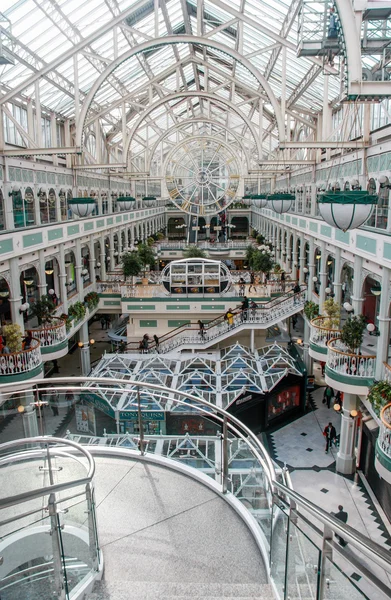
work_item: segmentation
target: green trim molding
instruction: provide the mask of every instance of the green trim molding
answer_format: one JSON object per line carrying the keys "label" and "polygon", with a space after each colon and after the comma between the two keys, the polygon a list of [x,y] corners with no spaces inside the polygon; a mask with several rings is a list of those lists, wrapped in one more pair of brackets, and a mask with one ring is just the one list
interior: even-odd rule
{"label": "green trim molding", "polygon": [[332,369],[326,365],[325,371],[328,376],[332,379],[338,382],[343,383],[350,386],[369,387],[374,383],[374,377],[370,378],[364,377],[359,377],[351,375],[345,374],[340,373]]}
{"label": "green trim molding", "polygon": [[13,251],[13,240],[12,238],[4,239],[1,238],[0,247],[0,254],[3,254],[8,253]]}
{"label": "green trim molding", "polygon": [[44,355],[51,354],[63,349],[68,346],[68,339],[65,339],[64,341],[58,344],[51,346],[42,346],[41,344],[41,354]]}
{"label": "green trim molding", "polygon": [[327,347],[320,346],[312,342],[310,342],[310,348],[315,352],[327,355]]}
{"label": "green trim molding", "polygon": [[42,374],[43,370],[43,363],[42,363],[36,367],[32,370],[21,373],[2,376],[0,376],[0,383],[9,383],[27,381],[38,376]]}
{"label": "green trim molding", "polygon": [[33,234],[23,235],[23,247],[25,248],[44,243],[43,242],[43,237],[42,233],[35,233]]}
{"label": "green trim molding", "polygon": [[48,241],[52,241],[57,239],[61,239],[63,236],[64,235],[63,228],[55,228],[57,229],[48,230]]}
{"label": "green trim molding", "polygon": [[357,234],[356,239],[356,247],[368,253],[370,253],[376,255],[377,243],[375,239],[369,238],[365,236]]}
{"label": "green trim molding", "polygon": [[157,328],[157,320],[140,320],[139,324],[140,328]]}

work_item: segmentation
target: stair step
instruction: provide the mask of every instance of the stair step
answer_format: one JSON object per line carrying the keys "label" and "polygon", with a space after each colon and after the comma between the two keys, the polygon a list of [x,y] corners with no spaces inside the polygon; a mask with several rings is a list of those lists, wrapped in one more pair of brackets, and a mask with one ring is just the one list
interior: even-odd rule
{"label": "stair step", "polygon": [[271,600],[275,599],[270,584],[232,584],[204,583],[150,582],[130,581],[114,582],[110,583],[102,581],[95,584],[93,592],[85,596],[85,600],[125,600],[186,600],[190,599],[195,600],[215,600],[219,599],[228,600]]}

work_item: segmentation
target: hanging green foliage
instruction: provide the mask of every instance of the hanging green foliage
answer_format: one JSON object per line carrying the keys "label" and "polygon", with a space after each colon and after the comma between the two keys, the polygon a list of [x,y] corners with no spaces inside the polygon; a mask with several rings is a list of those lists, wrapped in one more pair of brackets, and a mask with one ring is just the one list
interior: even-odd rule
{"label": "hanging green foliage", "polygon": [[73,304],[73,305],[69,307],[68,314],[69,317],[73,318],[76,322],[80,321],[85,318],[86,313],[86,309],[84,305],[84,304],[79,301],[78,301]]}
{"label": "hanging green foliage", "polygon": [[304,313],[308,320],[310,320],[310,321],[316,317],[319,316],[319,305],[312,301],[307,301],[304,306]]}
{"label": "hanging green foliage", "polygon": [[40,300],[38,300],[31,304],[30,309],[30,314],[37,318],[39,326],[40,325],[47,323],[51,320],[52,316],[55,306],[50,296],[47,295],[43,295]]}
{"label": "hanging green foliage", "polygon": [[367,399],[373,407],[377,415],[379,415],[382,408],[387,404],[391,403],[391,385],[388,381],[382,380],[374,383],[369,389]]}
{"label": "hanging green foliage", "polygon": [[137,248],[138,256],[141,262],[143,270],[144,277],[145,279],[145,275],[147,267],[153,268],[155,261],[155,256],[153,251],[151,247],[146,244],[139,244]]}

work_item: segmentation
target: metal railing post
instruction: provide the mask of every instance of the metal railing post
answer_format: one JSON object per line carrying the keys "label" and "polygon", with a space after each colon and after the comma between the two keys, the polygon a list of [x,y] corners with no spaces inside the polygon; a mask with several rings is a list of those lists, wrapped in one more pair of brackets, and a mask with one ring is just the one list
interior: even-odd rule
{"label": "metal railing post", "polygon": [[93,567],[95,570],[99,570],[99,547],[97,534],[96,515],[95,510],[94,491],[92,486],[89,482],[86,486],[86,496],[88,516],[89,540],[89,545]]}
{"label": "metal railing post", "polygon": [[[317,600],[323,600],[326,596],[326,592],[330,583],[328,578],[330,569],[330,563],[332,560],[332,549],[331,542],[332,544],[333,533],[331,529],[328,525],[324,525],[323,534],[320,563],[319,568],[319,572],[317,590]],[[328,558],[330,562],[326,562]]]}
{"label": "metal railing post", "polygon": [[138,388],[137,391],[137,395],[138,415],[139,437],[139,444],[140,452],[142,456],[145,454],[144,445],[144,433],[142,417],[141,405],[140,388]]}
{"label": "metal railing post", "polygon": [[66,590],[61,549],[62,547],[60,538],[61,534],[56,502],[55,494],[53,493],[49,495],[48,509],[51,525],[50,533],[52,540],[53,562],[54,592],[57,596],[58,600],[66,600]]}
{"label": "metal railing post", "polygon": [[222,490],[223,494],[226,494],[228,490],[228,432],[227,419],[228,418],[224,417],[223,422],[222,448]]}

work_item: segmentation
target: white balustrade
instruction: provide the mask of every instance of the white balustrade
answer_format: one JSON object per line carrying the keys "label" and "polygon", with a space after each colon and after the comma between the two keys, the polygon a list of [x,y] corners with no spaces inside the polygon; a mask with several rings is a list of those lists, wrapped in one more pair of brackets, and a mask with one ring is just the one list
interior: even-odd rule
{"label": "white balustrade", "polygon": [[334,371],[343,375],[366,378],[366,379],[375,377],[376,355],[369,355],[365,356],[358,354],[349,353],[347,347],[338,339],[333,339],[328,343],[327,362],[327,366]]}
{"label": "white balustrade", "polygon": [[391,366],[384,362],[383,365],[383,380],[388,381],[386,382],[391,383]]}
{"label": "white balustrade", "polygon": [[194,333],[185,330],[174,335],[166,341],[160,339],[160,351],[167,352],[181,345],[188,344],[198,344],[202,345],[206,341],[211,341],[245,324],[261,324],[269,326],[282,320],[288,317],[304,307],[305,299],[305,290],[295,295],[290,295],[284,299],[279,298],[267,303],[264,307],[250,308],[245,313],[241,311],[235,314],[231,325],[221,316],[215,323],[205,329],[204,336],[201,336],[195,325],[189,325]]}
{"label": "white balustrade", "polygon": [[66,340],[67,335],[65,321],[61,319],[57,318],[53,318],[50,323],[46,324],[40,329],[30,329],[28,330],[35,339],[38,339],[42,347],[55,346]]}
{"label": "white balustrade", "polygon": [[42,363],[42,360],[39,340],[33,338],[30,349],[27,349],[19,352],[4,354],[0,354],[0,376],[4,376],[31,372]]}
{"label": "white balustrade", "polygon": [[107,281],[104,282],[97,282],[96,287],[98,293],[120,293],[121,291],[121,282]]}
{"label": "white balustrade", "polygon": [[327,323],[328,319],[329,318],[320,316],[314,319],[310,322],[310,342],[322,347],[327,347],[328,342],[333,339],[340,337],[340,330],[336,328],[325,327],[323,323]]}

